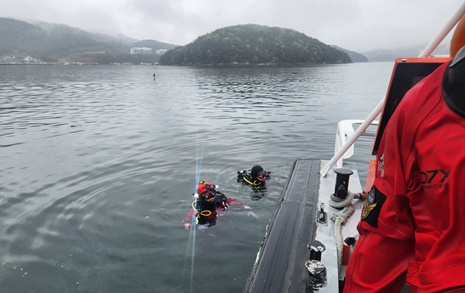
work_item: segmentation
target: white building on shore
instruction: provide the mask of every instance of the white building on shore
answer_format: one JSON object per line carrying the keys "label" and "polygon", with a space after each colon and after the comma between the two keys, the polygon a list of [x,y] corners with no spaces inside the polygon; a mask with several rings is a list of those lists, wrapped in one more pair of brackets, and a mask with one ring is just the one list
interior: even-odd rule
{"label": "white building on shore", "polygon": [[130,53],[131,55],[138,54],[143,54],[152,53],[152,49],[151,48],[143,47],[134,47],[130,49]]}

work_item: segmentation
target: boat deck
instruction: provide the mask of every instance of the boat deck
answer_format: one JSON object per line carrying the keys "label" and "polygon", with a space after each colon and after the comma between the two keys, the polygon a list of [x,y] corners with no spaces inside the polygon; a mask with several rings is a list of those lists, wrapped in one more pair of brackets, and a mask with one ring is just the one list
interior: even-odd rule
{"label": "boat deck", "polygon": [[[322,262],[326,265],[328,281],[324,288],[319,288],[317,292],[338,292],[338,269],[336,248],[334,238],[334,223],[330,220],[332,213],[339,211],[328,206],[327,202],[334,191],[336,174],[330,171],[324,178],[319,173],[324,161],[312,159],[299,159],[294,163],[288,179],[267,230],[252,271],[245,285],[244,292],[313,292],[305,262],[309,260],[310,252],[307,247],[308,243],[315,239],[320,240],[326,247],[326,251],[322,255]],[[325,203],[328,220],[327,224],[317,224],[317,212],[320,208],[320,203]],[[351,170],[355,172],[351,177],[349,188],[352,192],[361,192],[361,187],[354,166]],[[357,220],[352,219],[361,217],[353,216],[351,220],[356,224]]]}

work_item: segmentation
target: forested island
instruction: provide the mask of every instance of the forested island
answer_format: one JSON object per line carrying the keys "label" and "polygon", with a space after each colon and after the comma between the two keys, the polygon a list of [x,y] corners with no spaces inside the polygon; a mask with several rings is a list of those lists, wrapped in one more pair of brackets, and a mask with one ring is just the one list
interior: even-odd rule
{"label": "forested island", "polygon": [[[295,30],[251,24],[231,26],[219,29],[198,38],[190,44],[183,46],[165,43],[154,40],[135,40],[122,35],[112,36],[92,33],[64,25],[36,21],[32,23],[18,20],[0,17],[0,33],[2,37],[0,49],[0,64],[131,64],[202,65],[218,66],[239,64],[246,65],[269,64],[309,64],[332,63],[366,62],[366,57],[360,54],[337,47],[328,45]],[[132,50],[140,48],[145,50],[137,52]]]}
{"label": "forested island", "polygon": [[270,64],[308,64],[337,63],[352,63],[351,59],[348,54],[297,31],[288,29],[250,24],[226,27],[219,29],[198,38],[193,42],[185,46],[181,46],[170,50],[160,57],[159,63],[163,65],[208,65],[213,66],[242,64],[247,65]]}

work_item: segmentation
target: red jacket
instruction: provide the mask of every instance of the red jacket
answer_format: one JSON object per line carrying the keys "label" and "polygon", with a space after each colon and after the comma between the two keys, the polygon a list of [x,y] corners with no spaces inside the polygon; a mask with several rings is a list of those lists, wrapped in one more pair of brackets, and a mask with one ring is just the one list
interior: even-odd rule
{"label": "red jacket", "polygon": [[465,119],[447,107],[441,92],[441,80],[447,64],[444,64],[414,87],[406,94],[388,123],[379,148],[374,186],[368,194],[358,228],[360,235],[348,266],[344,292],[399,292],[405,280],[413,292],[437,292],[463,286],[465,293]]}

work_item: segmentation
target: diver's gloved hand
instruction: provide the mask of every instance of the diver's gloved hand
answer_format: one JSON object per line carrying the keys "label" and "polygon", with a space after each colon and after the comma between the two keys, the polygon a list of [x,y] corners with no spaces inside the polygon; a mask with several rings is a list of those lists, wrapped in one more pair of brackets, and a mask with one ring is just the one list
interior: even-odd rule
{"label": "diver's gloved hand", "polygon": [[214,200],[215,202],[215,209],[221,207],[222,207],[223,211],[227,209],[229,206],[228,200],[226,196],[222,193],[221,192],[217,192],[217,193]]}
{"label": "diver's gloved hand", "polygon": [[228,201],[227,202],[227,197],[225,195],[221,195],[222,197],[222,201],[223,211],[227,209],[230,205]]}

